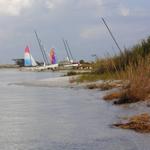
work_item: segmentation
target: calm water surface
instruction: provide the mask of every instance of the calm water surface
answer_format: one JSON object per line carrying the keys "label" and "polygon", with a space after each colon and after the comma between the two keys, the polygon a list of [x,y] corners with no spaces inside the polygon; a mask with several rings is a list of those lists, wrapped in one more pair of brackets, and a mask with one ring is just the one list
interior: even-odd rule
{"label": "calm water surface", "polygon": [[20,72],[16,70],[0,70],[0,150],[150,150],[150,135],[146,134],[145,135],[136,133],[132,131],[111,128],[110,124],[117,120],[117,117],[124,114],[124,112],[136,112],[138,108],[124,108],[113,106],[103,101],[101,98],[104,93],[95,90],[91,91],[86,89],[78,88],[39,87],[31,86],[21,86],[13,84],[17,82],[31,80],[60,76],[62,74],[47,72],[42,73],[24,72]]}

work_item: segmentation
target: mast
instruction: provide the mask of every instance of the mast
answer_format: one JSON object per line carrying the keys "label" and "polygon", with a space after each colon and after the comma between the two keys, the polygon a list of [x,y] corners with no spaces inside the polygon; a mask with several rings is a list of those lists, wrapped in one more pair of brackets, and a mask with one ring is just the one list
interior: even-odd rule
{"label": "mast", "polygon": [[43,56],[44,64],[49,64],[45,51],[42,45],[41,44],[41,40],[40,40],[36,31],[34,31],[39,45],[42,55]]}
{"label": "mast", "polygon": [[104,19],[103,17],[102,20],[108,31],[110,35],[115,43],[121,54],[122,54],[122,51],[120,47],[112,33],[105,20]]}
{"label": "mast", "polygon": [[74,60],[73,57],[72,53],[67,40],[65,40],[67,48],[68,48],[68,52],[69,52],[72,60]]}
{"label": "mast", "polygon": [[46,63],[49,64],[50,64],[47,57],[44,46],[42,45],[41,44],[44,54],[44,55],[46,59]]}
{"label": "mast", "polygon": [[66,43],[64,39],[62,39],[63,43],[65,47],[65,49],[70,63],[71,58],[70,60],[70,57],[67,47]]}

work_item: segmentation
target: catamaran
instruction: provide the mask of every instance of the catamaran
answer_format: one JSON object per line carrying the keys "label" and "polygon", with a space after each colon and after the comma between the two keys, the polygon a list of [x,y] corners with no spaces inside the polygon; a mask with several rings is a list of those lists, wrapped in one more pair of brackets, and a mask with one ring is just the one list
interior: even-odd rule
{"label": "catamaran", "polygon": [[67,55],[67,59],[68,63],[64,65],[64,68],[75,68],[79,67],[80,64],[77,62],[75,62],[70,48],[67,40],[62,39],[64,45]]}
{"label": "catamaran", "polygon": [[50,57],[50,60],[51,64],[47,65],[46,66],[45,62],[43,66],[39,66],[36,62],[32,55],[31,56],[30,50],[28,46],[27,45],[25,49],[24,60],[24,69],[32,71],[38,71],[49,70],[49,69],[53,70],[57,68],[58,66],[56,59],[56,57],[55,52],[53,47],[50,51],[50,55],[49,53]]}
{"label": "catamaran", "polygon": [[54,49],[53,47],[50,51],[49,57],[50,59],[47,58],[47,55],[43,46],[43,44],[42,44],[40,39],[36,31],[35,30],[35,35],[38,43],[39,45],[39,47],[43,57],[44,65],[37,68],[43,70],[52,69],[53,70],[57,68],[58,67],[58,63],[56,62],[56,58]]}
{"label": "catamaran", "polygon": [[55,70],[57,68],[58,68],[59,65],[58,64],[56,59],[55,50],[54,48],[51,48],[49,55],[50,60],[50,64],[46,65],[45,62],[43,66],[39,66],[38,69],[45,70],[50,70],[48,69]]}

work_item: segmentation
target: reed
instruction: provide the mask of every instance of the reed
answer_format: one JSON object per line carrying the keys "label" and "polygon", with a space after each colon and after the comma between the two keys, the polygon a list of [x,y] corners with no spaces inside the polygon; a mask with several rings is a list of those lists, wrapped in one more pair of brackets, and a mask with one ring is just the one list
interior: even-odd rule
{"label": "reed", "polygon": [[148,99],[148,98],[150,94],[150,55],[147,56],[147,57],[139,59],[138,65],[134,66],[136,65],[131,64],[128,66],[124,72],[120,73],[120,78],[124,80],[128,80],[129,81],[129,85],[127,89],[126,89],[122,98],[123,99],[131,100],[136,102],[137,101]]}
{"label": "reed", "polygon": [[79,80],[80,81],[95,81],[100,79],[104,80],[111,79],[120,79],[129,82],[129,86],[124,89],[123,90],[119,103],[126,102],[136,102],[140,100],[144,100],[148,98],[150,94],[150,38],[149,36],[146,40],[142,40],[141,43],[138,44],[129,49],[125,48],[123,52],[117,55],[113,56],[108,56],[107,58],[101,59],[97,59],[97,61],[93,64],[93,68],[92,73],[85,75],[81,76]]}

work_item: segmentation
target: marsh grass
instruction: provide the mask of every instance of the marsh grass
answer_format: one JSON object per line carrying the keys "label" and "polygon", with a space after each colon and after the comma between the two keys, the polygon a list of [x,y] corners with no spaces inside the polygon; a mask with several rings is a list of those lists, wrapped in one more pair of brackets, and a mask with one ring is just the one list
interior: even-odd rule
{"label": "marsh grass", "polygon": [[150,133],[150,115],[146,113],[143,114],[137,115],[136,115],[129,118],[128,118],[126,123],[119,123],[113,124],[113,126],[118,127],[124,129],[129,129],[133,130],[137,132],[144,133]]}
{"label": "marsh grass", "polygon": [[100,80],[108,80],[112,79],[112,80],[116,78],[117,80],[116,76],[117,77],[116,73],[114,72],[115,73],[104,72],[103,74],[99,74],[94,72],[89,73],[83,74],[78,77],[76,81],[78,82],[82,82],[80,83],[85,82],[92,82]]}
{"label": "marsh grass", "polygon": [[[150,56],[147,56],[147,57],[143,59],[144,58],[139,59],[139,64],[135,66],[136,65],[131,64],[128,66],[127,66],[126,70],[118,72],[117,77],[118,78],[125,81],[128,81],[128,85],[127,83],[126,86],[123,86],[121,91],[118,97],[118,100],[113,103],[117,104],[121,104],[130,103],[141,101],[143,101],[149,98],[150,94]],[[115,95],[115,93],[112,93],[105,96],[104,99],[107,99],[108,96],[108,99],[117,99],[112,95]]]}
{"label": "marsh grass", "polygon": [[93,69],[92,73],[81,76],[78,80],[80,82],[91,81],[104,80],[117,79],[127,81],[129,82],[128,86],[125,86],[122,93],[119,103],[137,102],[138,101],[147,99],[148,96],[149,98],[150,92],[150,37],[149,37],[145,40],[144,40],[140,43],[129,49],[125,48],[123,52],[118,55],[112,56],[113,57],[108,56],[107,58],[103,59],[97,59],[97,60],[93,65]]}
{"label": "marsh grass", "polygon": [[89,82],[96,81],[101,79],[101,76],[99,74],[87,73],[88,74],[84,74],[79,77],[78,79],[77,77],[77,82]]}
{"label": "marsh grass", "polygon": [[121,99],[119,100],[129,101],[134,102],[138,101],[145,100],[149,97],[150,91],[150,55],[149,55],[145,58],[140,58],[137,66],[130,64],[127,68],[124,72],[125,73],[120,73],[120,78],[124,80],[129,80],[129,85],[127,89],[126,87],[124,94],[123,94]]}

